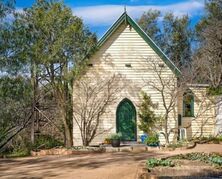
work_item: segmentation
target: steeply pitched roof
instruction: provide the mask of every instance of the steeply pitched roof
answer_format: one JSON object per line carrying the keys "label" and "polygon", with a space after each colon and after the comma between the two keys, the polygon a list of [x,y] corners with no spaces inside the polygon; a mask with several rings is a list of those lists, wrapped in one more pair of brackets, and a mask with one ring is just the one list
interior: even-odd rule
{"label": "steeply pitched roof", "polygon": [[100,39],[98,43],[98,47],[101,47],[106,41],[113,33],[124,21],[126,22],[134,28],[134,29],[146,42],[160,57],[171,70],[178,76],[182,73],[180,71],[176,66],[164,53],[155,43],[141,28],[125,11],[119,18],[108,30],[101,39]]}

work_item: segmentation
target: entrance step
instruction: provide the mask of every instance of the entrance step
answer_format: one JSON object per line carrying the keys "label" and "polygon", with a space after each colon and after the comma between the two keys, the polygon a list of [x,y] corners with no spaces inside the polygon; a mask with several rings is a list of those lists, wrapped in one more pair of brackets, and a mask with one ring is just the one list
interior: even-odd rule
{"label": "entrance step", "polygon": [[141,145],[136,141],[121,141],[121,145]]}
{"label": "entrance step", "polygon": [[132,152],[143,152],[147,151],[147,146],[142,144],[137,144],[139,145],[133,145],[132,148]]}
{"label": "entrance step", "polygon": [[134,153],[141,152],[145,152],[149,149],[148,148],[147,146],[143,144],[138,144],[128,145],[124,144],[126,145],[121,145],[120,147],[116,147],[106,146],[105,148],[107,153],[108,152],[136,152]]}

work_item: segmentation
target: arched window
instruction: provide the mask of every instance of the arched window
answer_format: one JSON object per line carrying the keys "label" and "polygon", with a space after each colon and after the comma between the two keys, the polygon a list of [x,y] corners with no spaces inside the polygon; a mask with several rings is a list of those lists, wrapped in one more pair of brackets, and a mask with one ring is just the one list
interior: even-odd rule
{"label": "arched window", "polygon": [[191,90],[186,91],[183,95],[183,116],[186,117],[194,117],[194,96]]}

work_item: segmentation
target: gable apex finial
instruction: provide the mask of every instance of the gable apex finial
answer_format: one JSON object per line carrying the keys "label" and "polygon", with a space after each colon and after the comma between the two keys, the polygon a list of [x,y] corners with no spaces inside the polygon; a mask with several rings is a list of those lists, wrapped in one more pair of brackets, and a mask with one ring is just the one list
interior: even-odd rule
{"label": "gable apex finial", "polygon": [[124,13],[127,13],[126,6],[125,4],[124,7]]}

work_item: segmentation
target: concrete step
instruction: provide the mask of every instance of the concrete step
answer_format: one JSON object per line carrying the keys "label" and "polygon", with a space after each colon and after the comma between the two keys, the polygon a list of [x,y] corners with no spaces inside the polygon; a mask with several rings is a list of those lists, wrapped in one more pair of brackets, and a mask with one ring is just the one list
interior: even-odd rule
{"label": "concrete step", "polygon": [[133,145],[122,145],[119,147],[106,146],[106,148],[105,146],[106,152],[146,152],[148,148],[146,145],[142,144],[135,144]]}

